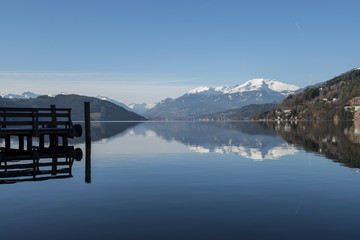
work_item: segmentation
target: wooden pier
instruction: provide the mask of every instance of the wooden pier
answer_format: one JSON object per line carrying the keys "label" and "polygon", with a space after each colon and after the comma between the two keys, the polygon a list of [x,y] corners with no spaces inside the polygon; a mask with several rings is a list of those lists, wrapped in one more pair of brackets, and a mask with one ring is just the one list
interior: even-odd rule
{"label": "wooden pier", "polygon": [[38,146],[39,149],[44,149],[45,145],[45,138],[48,137],[48,142],[50,143],[50,147],[57,147],[59,144],[59,137],[62,141],[62,146],[68,146],[68,138],[81,137],[82,131],[81,125],[73,125],[71,118],[71,109],[63,108],[57,108],[53,105],[49,108],[0,108],[0,138],[5,139],[5,150],[9,150],[12,149],[11,142],[11,137],[16,137],[18,141],[18,149],[23,151],[26,143],[26,150],[29,151],[33,150],[33,138],[38,138],[39,145]]}
{"label": "wooden pier", "polygon": [[21,181],[25,181],[44,180],[52,178],[58,178],[71,177],[71,169],[74,160],[81,160],[82,156],[82,150],[68,145],[68,139],[82,136],[82,129],[80,124],[73,125],[71,118],[71,109],[63,108],[57,108],[53,105],[49,108],[0,108],[0,139],[6,140],[0,148],[0,183],[11,183]]}

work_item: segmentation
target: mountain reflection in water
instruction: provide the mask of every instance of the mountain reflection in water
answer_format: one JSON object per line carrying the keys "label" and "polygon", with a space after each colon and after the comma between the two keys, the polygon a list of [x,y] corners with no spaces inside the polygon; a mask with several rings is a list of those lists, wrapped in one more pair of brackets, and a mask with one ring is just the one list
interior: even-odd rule
{"label": "mountain reflection in water", "polygon": [[293,146],[287,143],[277,136],[276,131],[269,128],[256,126],[253,122],[168,122],[164,123],[157,122],[153,123],[145,123],[146,128],[150,130],[163,139],[167,141],[177,141],[187,146],[190,150],[201,153],[218,153],[222,154],[235,153],[247,158],[255,160],[276,159],[282,156],[295,154],[298,150]]}
{"label": "mountain reflection in water", "polygon": [[360,168],[360,122],[340,122],[336,123],[332,122],[310,122],[258,122],[257,124],[263,127],[265,126],[276,131],[281,137],[289,143],[300,146],[308,151],[315,152],[325,156],[328,158],[341,163],[346,166],[354,168]]}
{"label": "mountain reflection in water", "polygon": [[[356,168],[360,168],[360,122],[342,122],[338,123],[330,122],[265,122],[247,122],[242,122],[96,122],[92,123],[92,141],[97,141],[106,142],[116,138],[125,137],[130,135],[135,136],[155,137],[170,142],[177,142],[182,144],[191,151],[200,153],[237,154],[249,159],[260,161],[270,159],[274,160],[284,156],[293,155],[297,153],[302,148],[308,151],[315,152],[325,156],[330,159],[342,163],[347,166]],[[75,140],[71,143],[80,143],[85,141],[81,138]]]}

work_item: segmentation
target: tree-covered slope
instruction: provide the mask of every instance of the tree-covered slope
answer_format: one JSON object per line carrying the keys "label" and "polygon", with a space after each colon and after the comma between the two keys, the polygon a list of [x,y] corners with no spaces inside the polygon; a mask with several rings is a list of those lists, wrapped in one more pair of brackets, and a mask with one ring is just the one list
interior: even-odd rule
{"label": "tree-covered slope", "polygon": [[271,103],[267,103],[269,104],[251,104],[243,107],[239,109],[232,109],[224,112],[220,112],[218,113],[201,115],[197,117],[194,118],[198,120],[220,121],[230,121],[245,120],[249,120],[253,119],[254,115],[257,114],[272,110],[277,108],[277,104]]}
{"label": "tree-covered slope", "polygon": [[305,89],[303,92],[289,96],[279,104],[277,109],[263,114],[259,114],[255,116],[255,119],[282,119],[295,120],[299,119],[306,120],[351,120],[360,116],[360,69],[354,69],[317,86]]}

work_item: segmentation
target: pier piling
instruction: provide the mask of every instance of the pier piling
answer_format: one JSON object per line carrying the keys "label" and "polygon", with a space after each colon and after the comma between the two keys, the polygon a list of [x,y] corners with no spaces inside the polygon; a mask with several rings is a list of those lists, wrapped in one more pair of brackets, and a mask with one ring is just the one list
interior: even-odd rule
{"label": "pier piling", "polygon": [[91,183],[91,132],[90,123],[91,125],[90,118],[90,102],[84,102],[84,106],[85,126],[85,146],[86,150],[85,163],[85,182],[87,183]]}

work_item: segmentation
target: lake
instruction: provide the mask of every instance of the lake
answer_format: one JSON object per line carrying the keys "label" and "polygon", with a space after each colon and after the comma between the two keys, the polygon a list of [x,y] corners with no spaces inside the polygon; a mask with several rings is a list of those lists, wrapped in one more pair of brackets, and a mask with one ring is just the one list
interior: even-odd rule
{"label": "lake", "polygon": [[[92,127],[91,183],[85,182],[85,160],[74,161],[70,177],[39,181],[3,180],[0,185],[1,239],[206,239],[359,239],[358,222],[360,215],[359,201],[360,197],[360,126],[356,123],[308,122],[288,123],[266,122],[106,122],[93,122]],[[83,139],[73,139],[72,144],[86,152]]]}

